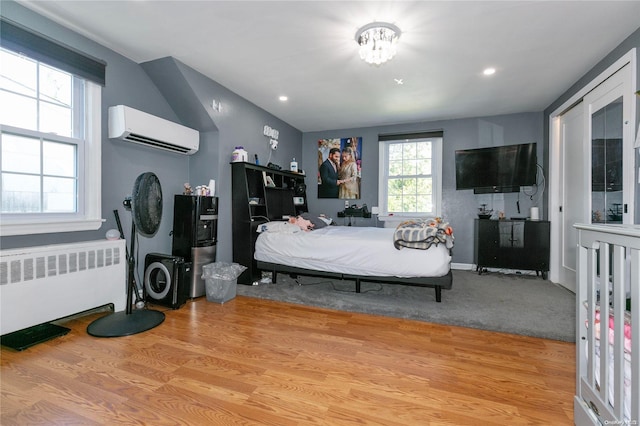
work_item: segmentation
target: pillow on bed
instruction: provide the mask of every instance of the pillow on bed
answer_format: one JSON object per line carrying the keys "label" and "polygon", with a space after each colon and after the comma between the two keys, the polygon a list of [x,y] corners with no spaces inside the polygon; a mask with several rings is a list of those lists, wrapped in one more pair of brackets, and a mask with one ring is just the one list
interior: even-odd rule
{"label": "pillow on bed", "polygon": [[304,219],[308,220],[314,225],[313,229],[319,229],[324,227],[332,223],[332,220],[328,218],[322,216],[318,216],[318,217],[310,215],[310,214],[306,212],[301,215]]}
{"label": "pillow on bed", "polygon": [[273,222],[268,222],[258,225],[256,232],[260,233],[264,232],[293,233],[302,232],[301,228],[295,224],[287,222],[277,221],[271,221]]}

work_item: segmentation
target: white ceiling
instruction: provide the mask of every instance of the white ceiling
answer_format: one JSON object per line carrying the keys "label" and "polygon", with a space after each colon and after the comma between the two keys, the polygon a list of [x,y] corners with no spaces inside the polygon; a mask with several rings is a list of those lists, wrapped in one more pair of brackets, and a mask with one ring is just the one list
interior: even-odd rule
{"label": "white ceiling", "polygon": [[[24,5],[140,63],[168,56],[172,56],[303,132],[522,112],[542,111],[640,25],[640,1],[232,1],[162,1],[158,0],[106,1],[49,1],[19,1]],[[384,21],[396,24],[402,31],[396,58],[380,67],[371,66],[360,60],[354,36],[358,28],[373,21]],[[482,70],[490,65],[498,70],[492,77],[483,77]],[[290,99],[284,103],[278,100],[279,95],[287,95]],[[402,79],[404,84],[398,85],[394,79]]]}

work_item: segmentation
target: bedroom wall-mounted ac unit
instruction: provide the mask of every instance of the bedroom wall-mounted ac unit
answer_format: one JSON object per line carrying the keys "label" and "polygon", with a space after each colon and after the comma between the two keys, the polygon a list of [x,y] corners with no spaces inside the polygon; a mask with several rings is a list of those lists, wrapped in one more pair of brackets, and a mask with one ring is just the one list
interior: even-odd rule
{"label": "bedroom wall-mounted ac unit", "polygon": [[160,149],[191,155],[197,152],[199,148],[199,132],[195,130],[132,108],[124,105],[109,106],[109,138],[117,138],[127,141],[154,147]]}

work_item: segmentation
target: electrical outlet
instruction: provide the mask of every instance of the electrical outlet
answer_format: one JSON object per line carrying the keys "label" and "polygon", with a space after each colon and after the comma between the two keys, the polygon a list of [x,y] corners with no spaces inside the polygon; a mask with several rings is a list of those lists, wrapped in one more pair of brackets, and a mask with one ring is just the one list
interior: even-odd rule
{"label": "electrical outlet", "polygon": [[379,214],[379,207],[377,206],[373,206],[371,209],[371,213],[374,214]]}

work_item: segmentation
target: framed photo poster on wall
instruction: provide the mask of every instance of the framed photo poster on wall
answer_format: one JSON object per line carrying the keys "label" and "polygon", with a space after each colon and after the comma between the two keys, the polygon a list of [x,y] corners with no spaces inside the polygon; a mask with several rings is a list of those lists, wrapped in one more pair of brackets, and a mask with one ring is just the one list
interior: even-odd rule
{"label": "framed photo poster on wall", "polygon": [[350,137],[347,138],[319,139],[318,144],[318,198],[360,199],[362,160],[362,137]]}

